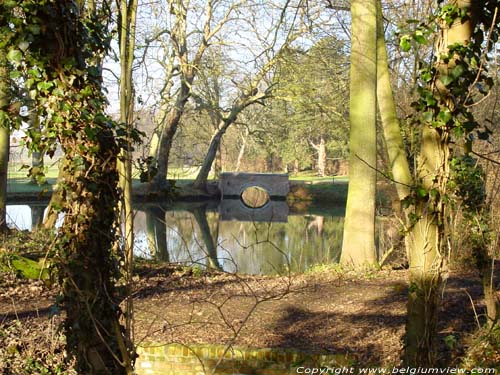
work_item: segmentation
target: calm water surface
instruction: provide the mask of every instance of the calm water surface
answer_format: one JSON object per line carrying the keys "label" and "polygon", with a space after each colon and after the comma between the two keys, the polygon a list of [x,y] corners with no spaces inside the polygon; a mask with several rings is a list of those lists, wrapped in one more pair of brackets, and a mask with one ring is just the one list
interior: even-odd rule
{"label": "calm water surface", "polygon": [[[208,203],[186,203],[170,206],[164,206],[156,204],[137,205],[135,212],[135,254],[140,257],[162,261],[216,268],[226,271],[253,274],[283,274],[289,271],[300,272],[318,264],[337,262],[340,256],[343,225],[342,209],[335,207],[322,207],[320,215],[317,210],[306,210],[300,214],[292,214],[285,202],[277,202],[274,207],[267,206],[268,211],[243,208],[236,202],[226,202],[221,206],[218,201]],[[7,206],[9,224],[24,230],[31,230],[43,217],[45,206],[41,204],[20,204]]]}

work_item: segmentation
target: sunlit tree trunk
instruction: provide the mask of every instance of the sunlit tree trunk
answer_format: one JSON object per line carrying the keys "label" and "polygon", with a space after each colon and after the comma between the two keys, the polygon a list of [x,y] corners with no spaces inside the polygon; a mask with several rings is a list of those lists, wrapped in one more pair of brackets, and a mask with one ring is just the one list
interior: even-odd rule
{"label": "sunlit tree trunk", "polygon": [[[157,173],[150,183],[150,187],[153,192],[163,190],[168,188],[166,180],[168,174],[168,170],[170,155],[174,138],[176,133],[186,104],[191,94],[191,87],[193,80],[190,76],[188,79],[181,84],[180,92],[175,103],[173,108],[167,114],[164,121],[158,130],[159,138],[152,145],[156,147]],[[154,150],[151,150],[150,155],[155,154]]]}
{"label": "sunlit tree trunk", "polygon": [[222,137],[231,123],[223,121],[221,126],[214,134],[211,139],[209,147],[200,170],[192,186],[198,189],[206,190],[206,186],[209,174],[217,154],[217,151],[219,147]]}
{"label": "sunlit tree trunk", "polygon": [[377,6],[377,101],[380,114],[385,141],[389,158],[390,167],[399,199],[402,200],[410,194],[413,181],[407,158],[401,133],[400,124],[397,116],[388,66],[386,45],[385,41],[381,1],[379,0]]}
{"label": "sunlit tree trunk", "polygon": [[358,0],[352,0],[351,5],[352,28],[350,103],[350,136],[349,183],[342,250],[341,263],[358,267],[376,264],[375,229],[376,151],[376,93],[377,73],[376,69],[377,57],[376,28],[377,0],[364,1]]}
{"label": "sunlit tree trunk", "polygon": [[238,155],[235,170],[237,172],[240,170],[244,155],[246,147],[247,140],[248,138],[249,132],[248,128],[245,128],[245,130],[244,134],[242,133],[241,137],[242,141]]}
{"label": "sunlit tree trunk", "polygon": [[231,108],[228,114],[224,116],[211,139],[209,147],[200,170],[193,184],[193,187],[198,189],[205,190],[209,174],[221,143],[222,138],[230,126],[236,121],[239,114],[247,107],[260,100],[264,99],[268,93],[262,93],[256,92],[245,92]]}
{"label": "sunlit tree trunk", "polygon": [[326,168],[327,160],[326,147],[326,143],[325,139],[323,135],[321,135],[320,140],[318,144],[314,144],[312,141],[311,144],[316,151],[318,156],[317,159],[317,164],[318,176],[322,177],[326,176]]}

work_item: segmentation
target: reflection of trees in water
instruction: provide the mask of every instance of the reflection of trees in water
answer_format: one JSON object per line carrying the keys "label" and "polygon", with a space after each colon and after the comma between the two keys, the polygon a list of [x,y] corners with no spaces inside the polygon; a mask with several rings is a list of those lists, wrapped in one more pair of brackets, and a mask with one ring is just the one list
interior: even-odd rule
{"label": "reflection of trees in water", "polygon": [[208,210],[204,205],[181,211],[168,211],[158,206],[145,207],[147,235],[151,248],[151,253],[157,260],[194,264],[235,272],[254,274],[286,274],[289,270],[293,272],[302,271],[316,264],[331,263],[339,261],[342,236],[343,219],[338,217],[326,217],[314,215],[302,216],[289,216],[288,223],[276,223],[220,221],[218,213]]}
{"label": "reflection of trees in water", "polygon": [[302,216],[289,216],[289,223],[255,223],[225,222],[221,223],[220,237],[225,239],[223,243],[225,248],[229,251],[238,267],[237,271],[244,273],[261,273],[265,274],[274,273],[286,273],[289,268],[293,271],[302,271],[315,264],[337,262],[339,258],[342,236],[343,218],[330,218]]}
{"label": "reflection of trees in water", "polygon": [[207,217],[208,211],[207,213],[206,207],[201,207],[193,210],[192,213],[195,219],[202,239],[206,249],[207,259],[207,266],[220,270],[222,269],[219,263],[217,255],[218,223],[218,220],[212,220],[216,223],[215,228],[215,235],[212,235]]}
{"label": "reflection of trees in water", "polygon": [[155,205],[153,206],[147,206],[144,210],[146,217],[146,229],[150,253],[152,258],[162,261],[169,262],[170,260],[168,249],[167,228],[165,218],[165,210],[159,206]]}

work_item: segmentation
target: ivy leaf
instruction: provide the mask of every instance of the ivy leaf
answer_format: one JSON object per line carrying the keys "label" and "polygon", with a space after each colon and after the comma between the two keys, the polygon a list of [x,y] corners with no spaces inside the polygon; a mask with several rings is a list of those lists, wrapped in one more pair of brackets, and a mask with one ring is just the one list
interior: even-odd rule
{"label": "ivy leaf", "polygon": [[411,48],[410,37],[409,35],[403,35],[401,38],[400,42],[400,46],[401,48],[404,52],[408,52]]}
{"label": "ivy leaf", "polygon": [[454,81],[454,78],[450,75],[443,75],[439,77],[439,79],[446,87]]}
{"label": "ivy leaf", "polygon": [[21,51],[16,49],[12,49],[8,52],[7,56],[7,60],[13,64],[15,65],[19,65],[21,63],[23,56],[23,55]]}
{"label": "ivy leaf", "polygon": [[50,82],[39,82],[37,85],[37,89],[43,92],[45,92],[49,90],[53,85],[53,83],[49,81]]}
{"label": "ivy leaf", "polygon": [[14,70],[9,72],[9,76],[11,79],[15,79],[20,77],[21,75],[22,74],[18,71]]}
{"label": "ivy leaf", "polygon": [[416,192],[418,197],[423,198],[427,197],[428,193],[426,189],[425,188],[421,186],[417,186],[416,188]]}
{"label": "ivy leaf", "polygon": [[438,115],[437,117],[438,119],[439,120],[445,124],[449,122],[452,118],[452,116],[451,112],[448,108],[444,108],[446,109],[441,110]]}
{"label": "ivy leaf", "polygon": [[465,73],[466,70],[464,66],[462,65],[457,65],[451,70],[450,75],[455,79],[459,78],[461,76]]}
{"label": "ivy leaf", "polygon": [[427,43],[427,39],[426,38],[421,30],[417,30],[413,36],[413,38],[417,43],[421,44],[425,44]]}
{"label": "ivy leaf", "polygon": [[437,104],[437,100],[436,100],[431,92],[426,92],[425,97],[425,99],[427,106],[433,106]]}
{"label": "ivy leaf", "polygon": [[40,26],[37,24],[32,24],[27,27],[29,32],[33,35],[39,35],[40,33]]}
{"label": "ivy leaf", "polygon": [[489,129],[484,130],[486,131],[479,131],[478,129],[477,133],[478,139],[483,140],[489,140],[491,132]]}
{"label": "ivy leaf", "polygon": [[422,116],[423,121],[428,123],[432,122],[433,118],[433,111],[427,111],[423,113]]}
{"label": "ivy leaf", "polygon": [[428,82],[431,81],[432,77],[432,73],[428,70],[426,69],[421,72],[421,78],[424,82]]}

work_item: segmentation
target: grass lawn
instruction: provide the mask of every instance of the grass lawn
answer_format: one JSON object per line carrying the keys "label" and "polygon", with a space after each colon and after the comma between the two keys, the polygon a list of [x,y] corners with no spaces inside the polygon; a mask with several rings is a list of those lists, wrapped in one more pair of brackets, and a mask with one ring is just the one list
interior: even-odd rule
{"label": "grass lawn", "polygon": [[[348,176],[335,176],[319,177],[312,171],[305,171],[294,175],[290,175],[290,180],[292,185],[299,184],[307,185],[307,190],[315,196],[327,196],[334,199],[346,199]],[[36,194],[45,193],[50,194],[57,179],[58,170],[56,164],[52,164],[46,170],[47,183],[42,185],[31,182],[31,178],[27,177],[28,169],[21,169],[21,165],[12,165],[9,169],[8,193],[13,194]],[[198,170],[197,166],[190,168],[171,168],[168,178],[176,180],[176,186],[181,188],[188,185],[193,182]],[[139,173],[134,173],[133,188],[145,187],[138,178]]]}

